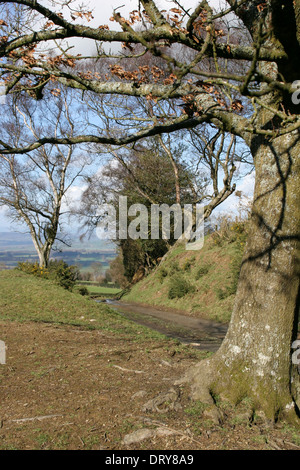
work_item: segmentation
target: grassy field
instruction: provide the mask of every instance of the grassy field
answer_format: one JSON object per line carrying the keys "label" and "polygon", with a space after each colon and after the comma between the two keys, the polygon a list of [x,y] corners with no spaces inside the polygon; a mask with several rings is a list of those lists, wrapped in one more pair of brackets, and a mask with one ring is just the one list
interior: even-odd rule
{"label": "grassy field", "polygon": [[100,286],[86,285],[83,287],[86,287],[90,293],[97,294],[103,296],[107,295],[111,296],[119,294],[121,291],[121,289],[119,288],[110,287]]}

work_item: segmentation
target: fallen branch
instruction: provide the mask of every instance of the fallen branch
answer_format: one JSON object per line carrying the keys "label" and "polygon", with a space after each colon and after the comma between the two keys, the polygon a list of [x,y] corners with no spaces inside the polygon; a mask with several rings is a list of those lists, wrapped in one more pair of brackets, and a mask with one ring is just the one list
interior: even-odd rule
{"label": "fallen branch", "polygon": [[121,370],[125,372],[133,372],[137,374],[142,374],[146,372],[143,371],[133,370],[120,367],[121,366],[113,365],[113,367],[114,367]]}
{"label": "fallen branch", "polygon": [[37,420],[41,421],[46,419],[50,419],[58,417],[62,417],[64,415],[58,414],[54,415],[38,416],[37,417],[27,418],[19,419],[9,420],[9,422],[20,423],[33,421]]}

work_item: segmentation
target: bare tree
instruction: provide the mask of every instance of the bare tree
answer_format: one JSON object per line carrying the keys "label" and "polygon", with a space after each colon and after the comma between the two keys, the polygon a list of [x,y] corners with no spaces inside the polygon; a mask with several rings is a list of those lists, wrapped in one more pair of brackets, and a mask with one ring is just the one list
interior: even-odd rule
{"label": "bare tree", "polygon": [[[0,205],[4,206],[9,209],[9,217],[13,220],[27,226],[39,258],[39,265],[47,267],[51,251],[56,240],[67,244],[66,238],[60,229],[62,221],[61,216],[68,211],[66,198],[68,191],[79,177],[83,175],[83,171],[88,162],[87,157],[83,158],[72,145],[62,147],[55,144],[51,146],[42,146],[34,152],[20,156],[14,154],[0,155]],[[32,107],[27,100],[18,100],[10,102],[3,106],[7,117],[3,119],[1,135],[6,137],[8,133],[16,142],[32,138],[37,139],[43,127],[33,118]],[[56,132],[60,126],[70,137],[74,131],[74,122],[70,115],[70,99],[61,92],[59,101],[41,110],[40,118],[51,132]]]}
{"label": "bare tree", "polygon": [[[42,4],[35,0],[14,0],[0,3],[18,5],[39,16],[33,32],[23,27],[20,35],[13,34],[4,17],[0,56],[6,59],[0,63],[1,74],[9,92],[26,89],[42,93],[45,82],[59,82],[76,89],[119,98],[134,97],[152,102],[155,115],[159,103],[170,100],[177,105],[176,113],[161,114],[151,123],[147,120],[125,132],[118,120],[126,115],[115,116],[114,131],[109,135],[100,131],[71,137],[46,135],[23,146],[15,146],[2,142],[2,154],[26,153],[48,143],[71,144],[86,142],[116,145],[130,144],[142,138],[186,128],[194,128],[205,122],[241,138],[249,146],[255,163],[256,183],[249,235],[244,255],[235,304],[227,336],[218,352],[211,358],[199,364],[187,377],[193,396],[214,405],[213,396],[218,395],[235,403],[247,396],[253,400],[253,409],[261,409],[269,419],[287,418],[298,422],[296,401],[299,376],[292,377],[297,367],[291,363],[291,346],[296,336],[299,307],[299,226],[300,188],[299,179],[300,121],[298,92],[293,83],[300,78],[300,4],[298,0],[228,0],[222,11],[215,11],[210,1],[202,0],[193,11],[187,8],[185,1],[174,1],[174,9],[167,15],[159,11],[155,0],[139,0],[136,11],[126,20],[117,10],[112,15],[119,28],[111,31],[106,24],[96,28],[76,21],[76,17],[90,19],[90,12],[82,10],[72,14],[74,20],[70,20],[50,3]],[[111,54],[111,67],[106,77],[76,70],[76,63],[79,59],[60,43],[51,55],[39,52],[39,45],[70,38],[94,39],[99,44],[124,43],[125,54]],[[166,68],[145,70],[126,65],[136,61],[136,53],[130,49],[136,44],[140,44],[144,52],[163,60],[168,70],[168,77],[165,73]],[[110,55],[99,46],[95,58],[99,64]],[[175,49],[178,45],[190,53],[177,58]]]}

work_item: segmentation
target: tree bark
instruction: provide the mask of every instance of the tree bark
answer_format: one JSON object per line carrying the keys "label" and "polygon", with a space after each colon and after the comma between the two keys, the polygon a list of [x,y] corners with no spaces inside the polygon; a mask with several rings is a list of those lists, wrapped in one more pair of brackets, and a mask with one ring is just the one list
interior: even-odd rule
{"label": "tree bark", "polygon": [[276,420],[283,416],[299,424],[299,402],[295,392],[299,387],[299,375],[291,361],[291,344],[296,339],[299,317],[299,229],[300,195],[300,141],[298,132],[268,140],[258,136],[253,138],[251,147],[255,161],[256,173],[256,184],[249,233],[242,264],[236,299],[228,332],[218,352],[211,358],[202,362],[188,372],[184,380],[192,383],[192,398],[213,404],[213,398],[216,394],[236,404],[247,397],[251,399],[253,410],[262,410],[268,420]]}
{"label": "tree bark", "polygon": [[38,251],[39,263],[40,268],[47,268],[48,262],[48,260],[47,260],[45,252],[42,250],[40,251]]}

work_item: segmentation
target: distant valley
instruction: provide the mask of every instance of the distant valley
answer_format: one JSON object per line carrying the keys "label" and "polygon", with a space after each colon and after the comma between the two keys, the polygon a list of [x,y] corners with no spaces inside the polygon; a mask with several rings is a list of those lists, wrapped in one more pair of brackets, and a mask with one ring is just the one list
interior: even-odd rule
{"label": "distant valley", "polygon": [[[115,258],[116,254],[116,246],[110,242],[98,239],[95,235],[82,241],[77,237],[72,240],[70,248],[60,243],[59,247],[59,251],[53,250],[51,257],[53,259],[62,259],[70,265],[77,265],[81,272],[92,270],[92,264],[96,262],[101,262],[102,271],[105,272],[108,267],[111,260]],[[11,232],[0,232],[0,268],[12,269],[17,266],[18,262],[27,261],[36,262],[38,258],[29,233]]]}

